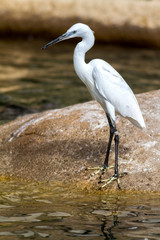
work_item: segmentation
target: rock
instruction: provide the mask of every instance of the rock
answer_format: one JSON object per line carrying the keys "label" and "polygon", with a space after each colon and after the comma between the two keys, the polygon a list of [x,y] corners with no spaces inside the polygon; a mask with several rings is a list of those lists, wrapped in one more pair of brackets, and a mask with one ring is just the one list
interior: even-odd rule
{"label": "rock", "polygon": [[34,36],[42,36],[47,35],[55,37],[63,33],[72,25],[77,22],[82,22],[90,25],[91,28],[95,31],[97,40],[103,40],[111,42],[115,42],[136,44],[144,46],[145,45],[160,46],[160,2],[156,0],[148,1],[144,0],[138,1],[134,1],[118,0],[120,1],[104,0],[99,1],[95,0],[77,0],[79,1],[72,0],[68,1],[64,0],[46,0],[45,3],[41,0],[25,0],[21,1],[17,0],[1,0],[0,9],[0,28],[1,34],[15,35],[17,38],[18,32],[21,37],[23,34],[28,35],[30,39]]}
{"label": "rock", "polygon": [[[83,103],[61,109],[47,111],[42,113],[30,114],[0,126],[0,152],[1,156],[0,169],[0,174],[4,175],[20,177],[24,179],[40,181],[44,182],[46,181],[64,184],[74,184],[78,187],[94,188],[98,189],[98,175],[89,180],[91,170],[86,172],[85,168],[98,166],[103,164],[109,135],[109,130],[107,121],[104,113],[101,107],[94,101]],[[129,174],[121,179],[121,187],[125,190],[137,190],[160,191],[160,173],[159,175],[160,164],[160,90],[141,94],[137,96],[146,124],[146,130],[141,130],[132,125],[129,121],[117,115],[117,127],[120,136],[119,155],[119,173],[126,172]],[[114,143],[113,141],[112,150],[110,156],[110,165],[114,165]],[[104,174],[106,178],[112,175],[114,171],[110,170]],[[106,189],[116,188],[116,182],[110,184]]]}

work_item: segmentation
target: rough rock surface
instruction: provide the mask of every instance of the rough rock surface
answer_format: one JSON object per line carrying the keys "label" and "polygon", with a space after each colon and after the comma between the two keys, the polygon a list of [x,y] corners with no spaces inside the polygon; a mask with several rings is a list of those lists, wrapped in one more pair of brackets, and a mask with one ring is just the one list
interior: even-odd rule
{"label": "rough rock surface", "polygon": [[[106,150],[109,133],[108,124],[104,113],[98,103],[93,101],[82,104],[79,104],[61,109],[47,111],[42,113],[26,115],[13,121],[0,126],[0,175],[13,175],[32,180],[47,181],[76,184],[78,187],[97,188],[98,182],[98,176],[89,179],[89,176],[92,171],[86,171],[85,168],[98,166],[103,164]],[[147,129],[142,131],[134,126],[127,120],[117,116],[117,127],[119,131],[120,138],[119,153],[119,168],[120,172],[126,172],[129,174],[121,179],[121,185],[122,189],[135,190],[160,191],[160,176],[159,172],[160,168],[160,90],[137,95],[137,97],[146,123]],[[110,156],[110,165],[114,164],[114,143]],[[114,173],[110,169],[104,177],[110,176]],[[107,188],[116,188],[116,183],[111,183]]]}

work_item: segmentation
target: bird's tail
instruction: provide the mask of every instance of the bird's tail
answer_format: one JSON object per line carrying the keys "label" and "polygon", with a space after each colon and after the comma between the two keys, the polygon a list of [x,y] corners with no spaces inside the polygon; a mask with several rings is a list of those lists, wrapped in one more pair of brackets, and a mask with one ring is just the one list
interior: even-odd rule
{"label": "bird's tail", "polygon": [[137,127],[141,129],[146,128],[146,127],[142,114],[141,117],[140,116],[138,120],[137,120],[133,118],[129,117],[127,117],[128,120]]}

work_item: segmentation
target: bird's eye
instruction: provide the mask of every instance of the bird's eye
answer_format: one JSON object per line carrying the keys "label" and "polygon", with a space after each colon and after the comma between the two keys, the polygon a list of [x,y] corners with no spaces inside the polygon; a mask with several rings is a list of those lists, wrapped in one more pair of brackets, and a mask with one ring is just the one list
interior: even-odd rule
{"label": "bird's eye", "polygon": [[75,35],[76,31],[76,30],[74,30],[73,32]]}

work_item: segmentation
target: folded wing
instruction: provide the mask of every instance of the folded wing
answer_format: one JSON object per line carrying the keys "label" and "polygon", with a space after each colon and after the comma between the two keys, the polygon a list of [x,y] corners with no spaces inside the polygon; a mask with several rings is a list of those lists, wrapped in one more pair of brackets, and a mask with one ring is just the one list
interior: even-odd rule
{"label": "folded wing", "polygon": [[145,125],[142,114],[135,96],[130,88],[125,81],[117,71],[107,63],[103,61],[100,61],[99,64],[96,64],[93,69],[92,76],[94,80],[95,86],[98,91],[103,98],[107,101],[114,106],[116,112],[122,116],[129,119],[133,124],[140,128],[146,127],[145,126]]}

